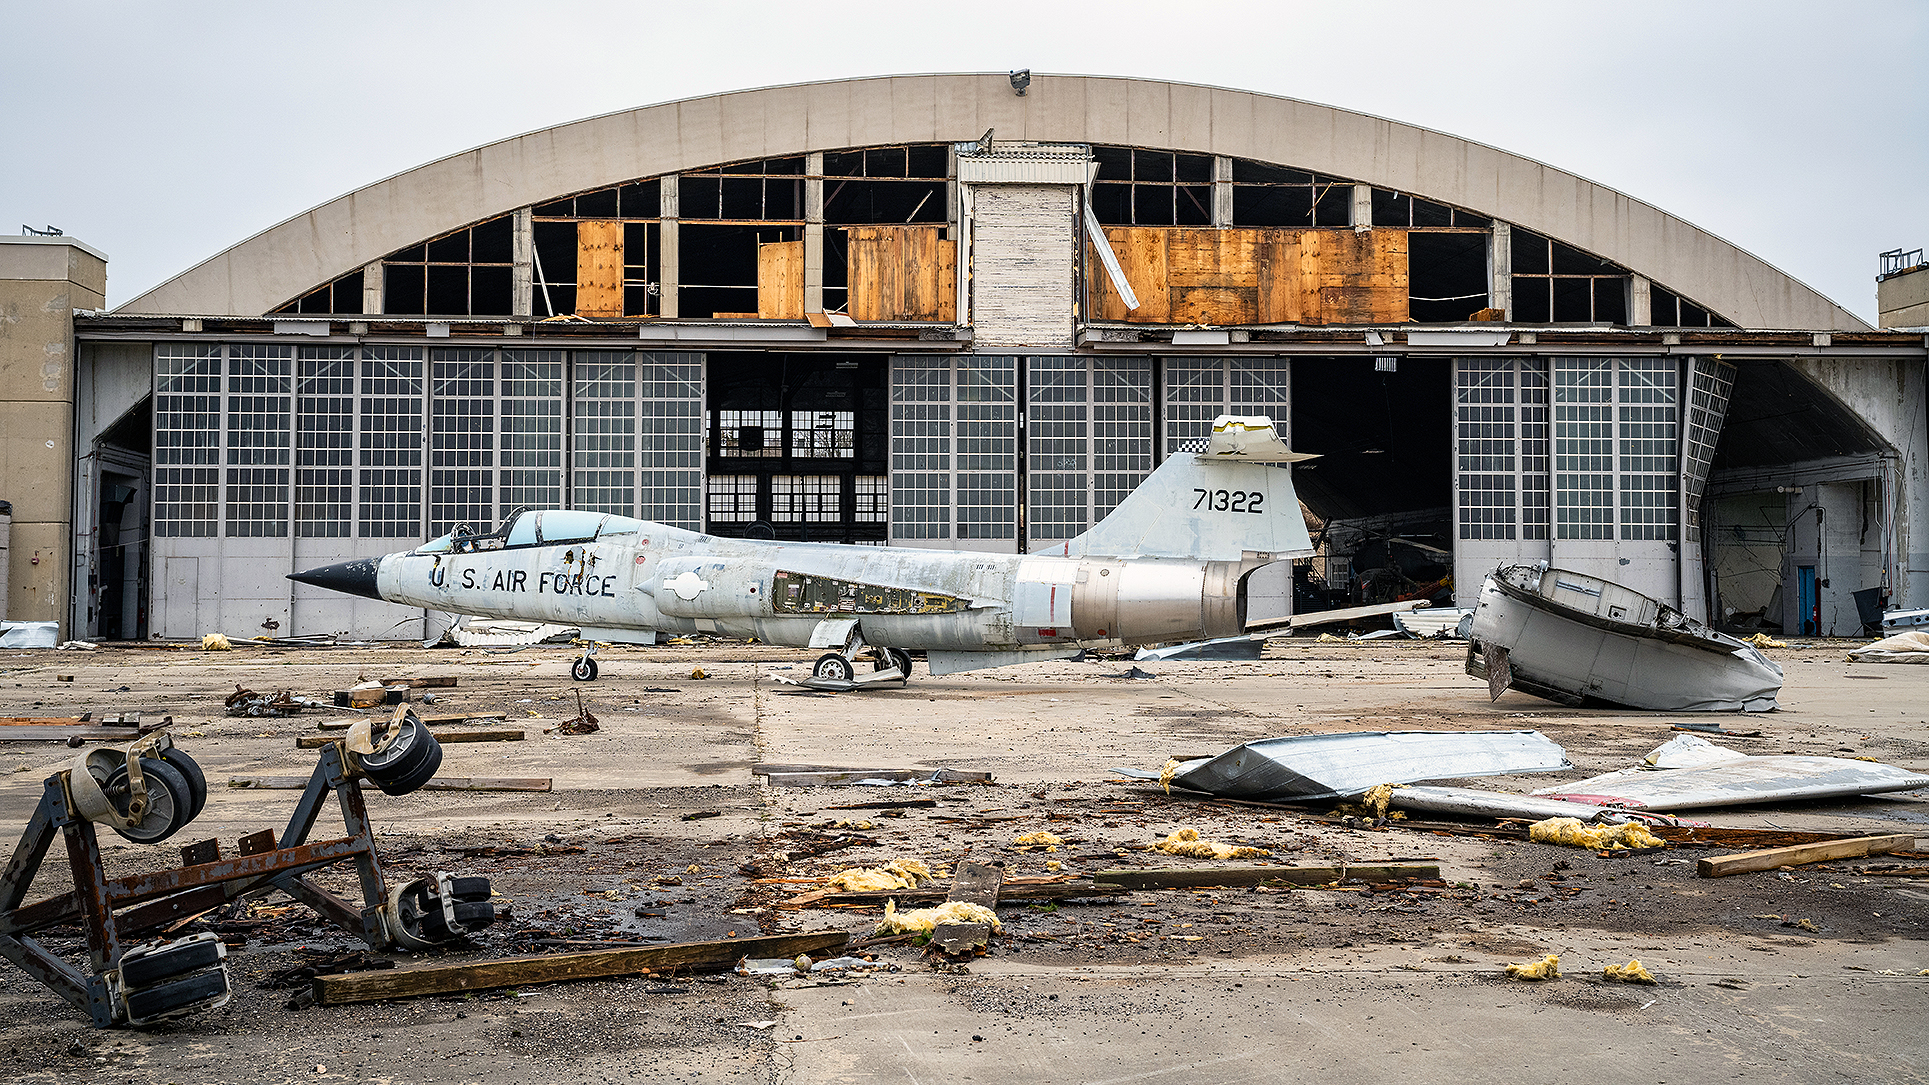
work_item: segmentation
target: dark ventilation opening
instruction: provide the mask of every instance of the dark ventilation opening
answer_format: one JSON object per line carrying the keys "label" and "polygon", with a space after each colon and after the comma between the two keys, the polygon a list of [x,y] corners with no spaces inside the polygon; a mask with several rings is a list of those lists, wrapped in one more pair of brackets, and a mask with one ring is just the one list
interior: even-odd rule
{"label": "dark ventilation opening", "polygon": [[1292,448],[1322,457],[1294,465],[1294,480],[1302,503],[1322,525],[1315,537],[1316,547],[1323,543],[1324,571],[1343,570],[1328,578],[1315,558],[1313,579],[1326,581],[1315,590],[1334,606],[1408,598],[1446,599],[1451,597],[1452,497],[1451,361],[1405,357],[1382,360],[1359,358],[1295,359],[1292,377]]}
{"label": "dark ventilation opening", "polygon": [[1416,231],[1408,235],[1409,263],[1410,317],[1416,322],[1443,322],[1464,321],[1489,305],[1487,249],[1488,236],[1483,233],[1433,233]]}
{"label": "dark ventilation opening", "polygon": [[888,357],[880,355],[727,353],[710,355],[706,409],[706,531],[720,536],[832,542],[883,542],[888,536]]}
{"label": "dark ventilation opening", "polygon": [[716,225],[698,224],[684,221],[679,228],[678,249],[679,260],[678,315],[684,319],[755,318],[759,311],[758,284],[759,244],[799,240],[803,234],[801,226]]}

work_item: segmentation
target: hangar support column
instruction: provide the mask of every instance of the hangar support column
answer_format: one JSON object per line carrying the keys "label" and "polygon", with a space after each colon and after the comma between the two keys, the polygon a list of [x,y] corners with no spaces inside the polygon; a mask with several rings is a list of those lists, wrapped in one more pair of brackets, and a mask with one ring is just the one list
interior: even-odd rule
{"label": "hangar support column", "polygon": [[72,573],[71,561],[75,348],[73,311],[104,309],[107,259],[103,254],[67,237],[0,237],[0,498],[13,504],[6,618],[31,621],[66,620]]}

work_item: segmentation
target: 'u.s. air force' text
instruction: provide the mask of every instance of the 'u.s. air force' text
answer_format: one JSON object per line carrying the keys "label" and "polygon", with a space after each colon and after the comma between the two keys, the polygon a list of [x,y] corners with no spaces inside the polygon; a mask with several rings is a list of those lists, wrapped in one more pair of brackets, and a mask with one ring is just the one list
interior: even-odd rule
{"label": "'u.s. air force' text", "polygon": [[[573,574],[545,571],[537,575],[535,592],[563,595],[614,597],[614,575]],[[528,593],[529,573],[525,570],[495,570],[492,576],[488,570],[463,569],[460,587],[464,589]]]}

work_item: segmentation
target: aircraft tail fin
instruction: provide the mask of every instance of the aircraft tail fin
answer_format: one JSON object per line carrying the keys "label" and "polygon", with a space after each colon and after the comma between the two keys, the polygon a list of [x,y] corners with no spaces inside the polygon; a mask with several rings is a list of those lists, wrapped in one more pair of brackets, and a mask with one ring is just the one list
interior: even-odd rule
{"label": "aircraft tail fin", "polygon": [[1235,562],[1248,552],[1266,553],[1278,558],[1311,554],[1312,546],[1291,478],[1290,464],[1316,457],[1292,451],[1281,441],[1270,418],[1222,415],[1214,421],[1211,436],[1198,451],[1175,452],[1097,526],[1058,547],[1033,551],[1071,556],[1166,557]]}

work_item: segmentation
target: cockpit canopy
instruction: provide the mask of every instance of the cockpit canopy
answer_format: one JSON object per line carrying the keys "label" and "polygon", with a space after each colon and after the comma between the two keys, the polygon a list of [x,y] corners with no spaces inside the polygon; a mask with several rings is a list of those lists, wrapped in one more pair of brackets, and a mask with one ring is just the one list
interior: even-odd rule
{"label": "cockpit canopy", "polygon": [[476,532],[468,525],[461,525],[449,532],[416,548],[417,553],[471,552],[588,541],[607,536],[636,534],[644,527],[643,522],[630,518],[588,510],[557,509],[539,510],[520,509],[510,513],[494,531]]}

